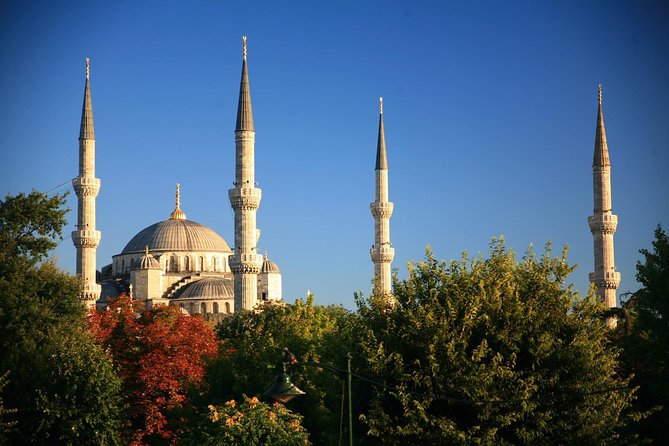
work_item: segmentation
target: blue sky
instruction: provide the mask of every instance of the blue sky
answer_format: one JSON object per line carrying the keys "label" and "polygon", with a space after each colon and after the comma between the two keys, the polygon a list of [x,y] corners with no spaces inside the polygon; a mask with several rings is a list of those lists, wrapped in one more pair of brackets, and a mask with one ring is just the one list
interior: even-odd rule
{"label": "blue sky", "polygon": [[[232,2],[228,1],[135,1],[3,2],[0,8],[0,193],[53,189],[77,175],[79,123],[84,81],[84,57],[92,58],[91,79],[97,143],[97,176],[102,179],[97,225],[103,236],[98,252],[98,267],[107,264],[140,229],[167,218],[174,206],[174,182],[182,182],[182,208],[190,219],[210,226],[229,242],[233,241],[233,214],[226,196],[234,177],[234,128],[241,62],[241,35],[248,35],[248,56],[256,135],[256,177],[264,193],[257,219],[262,233],[259,246],[282,268],[285,300],[291,301],[311,290],[320,304],[339,303],[352,309],[354,291],[370,292],[373,269],[368,252],[373,240],[372,202],[379,96],[383,96],[390,174],[390,196],[395,205],[390,234],[400,278],[406,277],[406,261],[423,259],[427,243],[439,259],[459,258],[462,252],[486,252],[491,237],[503,234],[509,245],[521,253],[532,243],[538,252],[551,240],[557,252],[569,244],[569,261],[578,265],[570,280],[585,294],[593,262],[592,239],[586,219],[592,212],[592,160],[599,81],[604,85],[604,111],[612,165],[613,208],[620,220],[616,240],[616,265],[623,275],[619,293],[636,289],[635,266],[640,248],[649,247],[656,224],[669,225],[669,26],[669,11],[660,1],[455,2],[377,1]],[[56,252],[60,266],[73,272],[75,251],[68,235]],[[69,194],[69,207],[76,210],[76,196]]]}

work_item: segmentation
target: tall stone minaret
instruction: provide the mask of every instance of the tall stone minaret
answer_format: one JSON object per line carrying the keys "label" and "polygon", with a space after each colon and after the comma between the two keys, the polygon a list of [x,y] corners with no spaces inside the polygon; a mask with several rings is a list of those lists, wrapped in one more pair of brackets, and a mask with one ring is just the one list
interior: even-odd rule
{"label": "tall stone minaret", "polygon": [[251,309],[257,305],[257,276],[261,269],[264,257],[257,252],[257,243],[259,236],[259,232],[256,227],[256,212],[261,199],[261,190],[255,187],[254,168],[254,148],[255,136],[246,58],[246,36],[243,36],[243,62],[235,134],[236,156],[236,166],[234,188],[228,191],[230,202],[234,212],[234,219],[235,241],[234,253],[229,259],[230,268],[234,276],[234,311]]}
{"label": "tall stone minaret", "polygon": [[73,186],[78,199],[78,209],[77,228],[72,233],[72,239],[77,251],[76,256],[76,271],[81,280],[82,285],[80,297],[87,307],[92,307],[100,296],[101,288],[96,282],[96,251],[101,238],[101,233],[96,228],[96,200],[100,187],[100,179],[95,177],[95,137],[91,96],[90,89],[90,59],[86,57],[86,79],[79,139],[79,175],[73,181]]}
{"label": "tall stone minaret", "polygon": [[380,111],[376,162],[375,201],[369,205],[375,221],[375,233],[374,244],[370,251],[371,257],[374,264],[374,292],[385,295],[391,294],[391,264],[394,257],[394,250],[391,246],[389,221],[393,211],[393,203],[388,201],[388,167],[384,132],[383,111],[383,99],[380,97],[379,113]]}
{"label": "tall stone minaret", "polygon": [[[608,307],[616,307],[616,291],[621,279],[620,273],[615,270],[614,253],[614,242],[613,238],[618,222],[618,217],[612,213],[611,196],[611,183],[610,178],[611,170],[602,107],[602,88],[600,83],[598,90],[598,110],[593,165],[594,207],[593,214],[587,219],[594,239],[594,272],[589,275],[590,280],[596,287],[597,293]],[[609,320],[609,325],[615,325],[615,320]]]}

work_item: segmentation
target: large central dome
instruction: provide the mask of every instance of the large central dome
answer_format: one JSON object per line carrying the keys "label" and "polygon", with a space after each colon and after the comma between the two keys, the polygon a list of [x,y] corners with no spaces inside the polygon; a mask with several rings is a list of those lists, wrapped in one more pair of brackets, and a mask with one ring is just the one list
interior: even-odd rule
{"label": "large central dome", "polygon": [[149,251],[183,251],[194,252],[198,251],[213,252],[231,252],[229,245],[221,236],[208,227],[196,222],[184,219],[171,219],[159,222],[144,229],[134,236],[125,247],[121,254],[140,253],[144,252],[148,244]]}

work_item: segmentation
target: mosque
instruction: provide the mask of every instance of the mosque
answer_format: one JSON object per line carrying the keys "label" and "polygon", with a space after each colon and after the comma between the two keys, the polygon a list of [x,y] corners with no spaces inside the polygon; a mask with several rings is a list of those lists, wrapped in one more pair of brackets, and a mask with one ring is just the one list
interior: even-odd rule
{"label": "mosque", "polygon": [[[228,194],[234,214],[234,244],[233,248],[218,234],[205,225],[187,219],[180,207],[180,189],[177,183],[175,207],[167,220],[158,222],[139,231],[111,261],[98,272],[96,268],[96,251],[102,235],[96,228],[95,201],[100,188],[100,179],[95,177],[95,137],[90,86],[90,60],[86,58],[86,78],[79,139],[79,175],[72,181],[78,200],[77,226],[71,237],[76,249],[76,270],[81,279],[80,299],[89,307],[104,308],[108,299],[127,292],[150,308],[154,305],[174,305],[191,314],[226,314],[282,301],[281,273],[279,267],[264,254],[257,253],[260,233],[256,226],[256,214],[263,192],[256,187],[254,167],[255,133],[248,75],[246,37],[244,35],[242,70],[235,131],[235,181]],[[599,296],[608,307],[616,307],[616,290],[620,282],[620,273],[615,270],[613,238],[619,218],[612,213],[610,176],[611,170],[602,109],[602,92],[600,84],[593,165],[594,214],[587,219],[593,235],[595,270],[590,276]],[[374,268],[374,293],[391,296],[391,266],[395,250],[391,247],[389,222],[393,211],[393,203],[388,201],[388,160],[384,134],[383,103],[381,98],[375,171],[375,201],[369,205],[375,222],[374,241],[370,253]]]}

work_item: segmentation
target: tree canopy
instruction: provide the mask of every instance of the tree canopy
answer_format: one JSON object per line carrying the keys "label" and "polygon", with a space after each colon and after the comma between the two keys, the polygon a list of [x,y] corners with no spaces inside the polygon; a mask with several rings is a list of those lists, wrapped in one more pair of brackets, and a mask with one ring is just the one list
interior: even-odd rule
{"label": "tree canopy", "polygon": [[625,411],[631,404],[634,392],[616,371],[618,352],[607,339],[607,328],[602,319],[603,306],[591,295],[582,300],[565,281],[573,268],[566,262],[566,252],[554,259],[549,249],[539,258],[531,250],[517,263],[515,253],[498,240],[492,242],[488,259],[464,256],[461,260],[448,263],[437,261],[429,250],[425,262],[412,263],[409,267],[409,278],[395,283],[396,305],[389,307],[384,299],[359,300],[360,314],[366,329],[360,337],[372,377],[394,388],[390,390],[378,390],[364,419],[371,435],[384,444],[607,444],[616,441],[629,418]]}
{"label": "tree canopy", "polygon": [[182,314],[177,307],[159,306],[144,311],[142,303],[134,301],[131,297],[123,295],[109,301],[107,309],[92,314],[89,319],[91,330],[104,347],[109,349],[123,381],[123,390],[130,410],[131,432],[130,436],[134,445],[156,440],[176,441],[180,433],[187,428],[177,414],[188,401],[188,391],[200,388],[204,374],[205,359],[216,354],[218,347],[214,334],[201,317]]}
{"label": "tree canopy", "polygon": [[65,223],[64,196],[49,197],[37,191],[27,195],[7,196],[0,204],[0,358],[0,373],[9,372],[4,390],[4,406],[17,411],[5,417],[16,422],[16,427],[6,435],[11,444],[119,444],[123,405],[120,395],[120,381],[114,372],[109,356],[94,341],[84,324],[84,310],[78,298],[79,284],[78,279],[58,269],[53,261],[45,260],[56,242]]}
{"label": "tree canopy", "polygon": [[619,341],[624,349],[624,357],[627,368],[634,375],[633,383],[639,386],[639,405],[641,409],[655,412],[640,423],[639,430],[645,435],[660,443],[666,440],[669,435],[669,237],[659,225],[655,231],[655,237],[652,243],[653,250],[641,249],[643,260],[637,263],[637,281],[643,285],[625,304],[626,312],[631,321],[627,321],[631,329]]}

